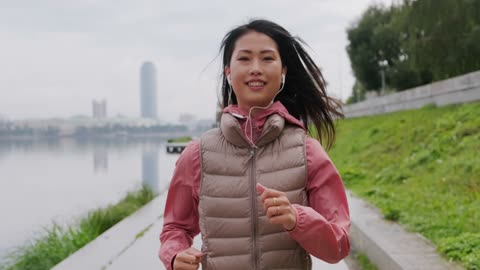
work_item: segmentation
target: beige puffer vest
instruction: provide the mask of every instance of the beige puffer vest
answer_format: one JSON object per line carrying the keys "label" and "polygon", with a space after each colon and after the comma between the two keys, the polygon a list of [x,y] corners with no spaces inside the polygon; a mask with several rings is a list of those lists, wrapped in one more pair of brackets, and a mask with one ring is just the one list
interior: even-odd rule
{"label": "beige puffer vest", "polygon": [[262,133],[256,142],[257,148],[253,149],[243,136],[239,123],[232,115],[224,113],[222,117],[220,129],[214,129],[204,134],[201,139],[202,178],[199,196],[199,204],[200,226],[203,243],[202,250],[204,254],[202,264],[203,270],[270,269],[311,269],[310,257],[302,247],[288,235],[281,225],[270,224],[265,214],[255,187],[256,183],[260,183],[267,187],[285,192],[291,203],[307,205],[307,196],[305,190],[307,176],[305,146],[305,130],[296,126],[285,124],[285,119],[276,114],[270,116],[265,123]]}

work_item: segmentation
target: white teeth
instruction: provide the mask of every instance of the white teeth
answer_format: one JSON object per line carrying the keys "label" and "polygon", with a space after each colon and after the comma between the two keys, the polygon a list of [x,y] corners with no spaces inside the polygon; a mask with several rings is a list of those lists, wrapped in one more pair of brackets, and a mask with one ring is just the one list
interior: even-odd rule
{"label": "white teeth", "polygon": [[249,82],[248,85],[251,86],[262,86],[266,83],[262,82],[258,82],[257,81],[253,82]]}

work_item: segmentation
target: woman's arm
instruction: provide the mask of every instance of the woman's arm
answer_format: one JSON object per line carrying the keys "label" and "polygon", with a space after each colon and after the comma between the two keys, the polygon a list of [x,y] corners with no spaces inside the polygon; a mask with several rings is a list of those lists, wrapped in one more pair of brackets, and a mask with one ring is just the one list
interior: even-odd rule
{"label": "woman's arm", "polygon": [[176,255],[180,252],[189,248],[192,244],[194,237],[199,234],[198,195],[198,191],[200,180],[200,166],[199,145],[199,141],[192,141],[185,149],[177,161],[175,170],[170,185],[165,208],[163,229],[160,237],[161,245],[159,253],[160,258],[168,270],[172,269],[173,261]]}
{"label": "woman's arm", "polygon": [[295,228],[289,232],[290,236],[311,254],[316,257],[330,263],[335,263],[346,257],[349,253],[350,247],[348,234],[350,225],[350,221],[348,205],[345,190],[340,175],[332,162],[319,142],[311,138],[307,138],[306,147],[308,177],[307,190],[309,206],[293,205],[297,213],[297,220]]}

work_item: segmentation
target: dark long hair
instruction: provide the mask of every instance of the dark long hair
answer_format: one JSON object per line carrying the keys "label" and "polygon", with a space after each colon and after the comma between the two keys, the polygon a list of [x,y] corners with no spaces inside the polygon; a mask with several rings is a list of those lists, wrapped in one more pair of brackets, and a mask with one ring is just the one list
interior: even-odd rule
{"label": "dark long hair", "polygon": [[[307,44],[298,37],[293,37],[287,30],[277,24],[267,20],[253,20],[248,23],[235,28],[226,34],[221,44],[220,51],[223,51],[223,67],[229,67],[236,41],[245,34],[253,31],[265,34],[274,40],[278,47],[283,66],[287,66],[286,81],[285,85],[282,91],[276,96],[275,100],[278,100],[285,106],[289,113],[304,123],[308,133],[316,138],[328,149],[332,146],[335,139],[335,119],[344,117],[341,111],[341,105],[339,101],[327,96],[326,89],[326,83],[319,68],[300,43]],[[224,72],[221,76],[222,80],[221,87],[222,101],[225,108],[228,104],[229,86]],[[231,100],[233,104],[237,104],[236,95],[232,92]],[[316,130],[312,130],[311,123],[315,126]]]}

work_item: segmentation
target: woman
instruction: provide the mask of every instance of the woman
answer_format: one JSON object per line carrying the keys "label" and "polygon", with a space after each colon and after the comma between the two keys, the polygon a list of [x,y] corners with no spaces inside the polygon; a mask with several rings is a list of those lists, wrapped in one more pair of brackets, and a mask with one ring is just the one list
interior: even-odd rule
{"label": "woman", "polygon": [[[318,134],[318,139],[330,148],[335,136],[334,118],[342,116],[337,103],[326,95],[325,82],[319,69],[297,40],[281,26],[267,20],[255,20],[229,31],[222,43],[224,68],[222,94],[224,108],[219,129],[214,129],[202,135],[201,140],[190,143],[178,160],[167,198],[161,242],[160,257],[167,269],[198,269],[200,262],[203,269],[307,269],[311,267],[310,254],[329,263],[336,263],[349,254],[348,230],[350,225],[349,213],[345,192],[340,176],[319,142],[306,134]],[[203,243],[202,252],[192,248],[192,239],[201,232]]]}

